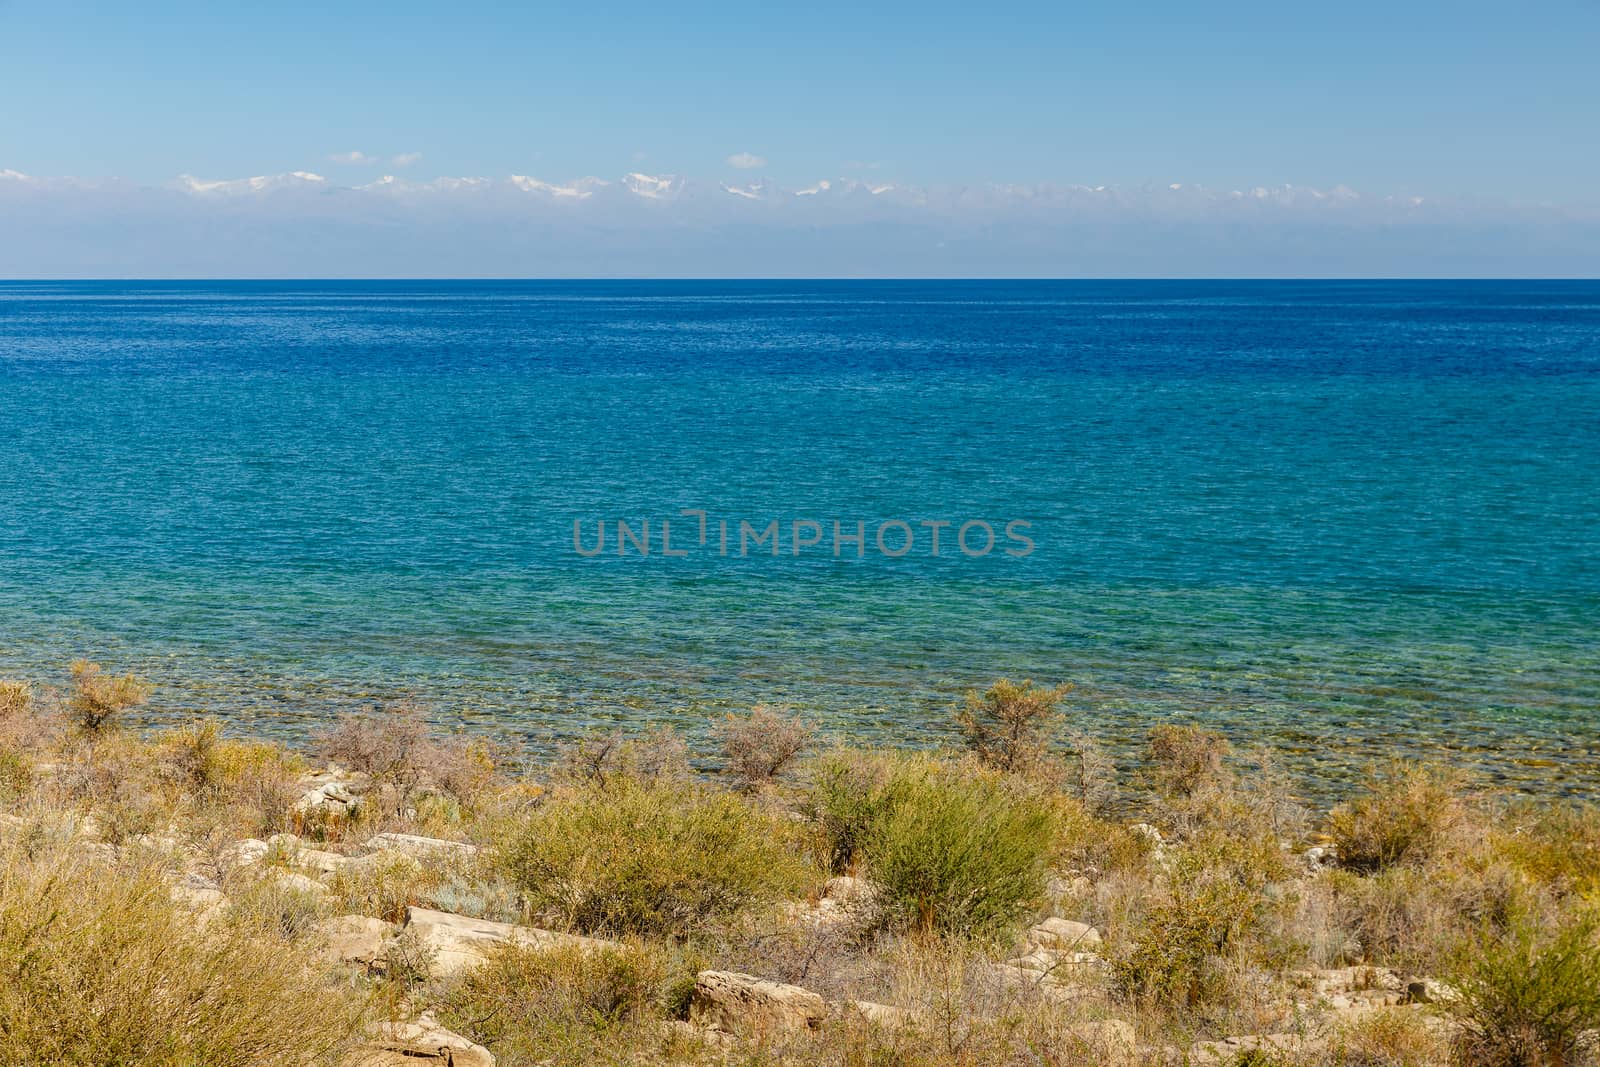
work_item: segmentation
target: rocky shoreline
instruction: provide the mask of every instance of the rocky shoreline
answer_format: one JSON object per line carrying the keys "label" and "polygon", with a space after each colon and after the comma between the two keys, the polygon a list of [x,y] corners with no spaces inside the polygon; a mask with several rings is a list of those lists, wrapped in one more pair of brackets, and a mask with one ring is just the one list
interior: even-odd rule
{"label": "rocky shoreline", "polygon": [[[16,994],[0,994],[0,1049],[23,1062],[113,1062],[91,1051],[122,1046],[125,1063],[323,1063],[345,1067],[520,1064],[1013,1063],[1156,1065],[1580,1064],[1593,1061],[1600,1018],[1600,951],[1591,902],[1600,886],[1600,824],[1591,808],[1509,806],[1421,768],[1391,768],[1333,812],[1307,812],[1271,773],[1242,773],[1222,739],[1192,726],[1152,734],[1147,772],[1136,782],[1107,781],[1082,742],[1072,757],[1056,743],[1059,692],[1002,683],[961,710],[965,751],[917,756],[821,747],[800,718],[766,709],[726,722],[718,777],[695,776],[673,735],[597,735],[531,775],[477,742],[437,734],[413,708],[342,719],[302,755],[272,744],[227,738],[207,723],[140,736],[115,728],[116,705],[138,699],[139,683],[83,669],[64,692],[0,689],[1,951],[21,964]],[[150,948],[152,962],[129,975],[106,944]],[[40,1007],[67,985],[99,992],[80,1006]],[[1146,807],[1138,823],[1107,817],[1113,803]],[[138,1004],[118,1001],[128,982],[142,989]]]}

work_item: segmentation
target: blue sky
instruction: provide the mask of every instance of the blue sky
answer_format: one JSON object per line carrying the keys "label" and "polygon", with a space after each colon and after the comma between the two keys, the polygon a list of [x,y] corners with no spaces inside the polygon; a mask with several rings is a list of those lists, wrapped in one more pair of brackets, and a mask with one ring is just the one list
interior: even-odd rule
{"label": "blue sky", "polygon": [[416,166],[428,174],[539,173],[565,178],[638,169],[711,175],[738,151],[766,157],[771,174],[799,181],[866,164],[903,181],[1352,185],[1377,191],[1573,199],[1595,196],[1600,169],[1600,3],[1588,0],[1506,3],[1248,3],[805,5],[374,3],[83,3],[70,0],[10,0],[0,13],[0,165],[31,173],[122,176],[156,182],[184,172],[218,177],[325,168],[332,153],[423,154]]}
{"label": "blue sky", "polygon": [[1595,212],[1600,202],[1600,1],[1292,4],[1256,3],[805,5],[370,3],[86,3],[73,0],[0,0],[0,170],[31,176],[117,177],[154,188],[185,174],[212,181],[306,170],[340,186],[359,186],[387,173],[418,183],[444,176],[530,176],[557,183],[592,175],[612,180],[631,171],[743,183],[757,177],[796,190],[822,179],[927,187],[1003,184],[1066,186],[1353,189],[1367,195]]}

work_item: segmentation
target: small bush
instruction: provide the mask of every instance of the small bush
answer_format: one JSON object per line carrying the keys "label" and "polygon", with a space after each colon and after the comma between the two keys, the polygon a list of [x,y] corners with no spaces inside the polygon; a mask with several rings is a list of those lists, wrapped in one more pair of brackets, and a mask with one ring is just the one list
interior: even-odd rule
{"label": "small bush", "polygon": [[819,829],[823,863],[835,874],[849,873],[854,867],[883,805],[886,787],[897,766],[895,757],[841,749],[826,754],[812,770],[808,812]]}
{"label": "small bush", "polygon": [[430,740],[424,709],[414,703],[400,702],[375,712],[343,714],[331,729],[317,736],[316,745],[319,755],[371,776],[374,780],[394,783],[405,794],[415,787],[423,773]]}
{"label": "small bush", "polygon": [[1432,1067],[1448,1060],[1448,1043],[1430,1019],[1405,1008],[1382,1008],[1358,1015],[1336,1028],[1330,1038],[1326,1056],[1321,1059],[1332,1067]]}
{"label": "small bush", "polygon": [[1063,783],[1067,792],[1092,814],[1105,814],[1113,805],[1117,796],[1117,773],[1115,765],[1105,749],[1087,734],[1077,732],[1069,739],[1072,756],[1065,769]]}
{"label": "small bush", "polygon": [[641,738],[628,738],[619,730],[595,732],[562,747],[553,771],[553,779],[567,784],[606,786],[611,780],[623,778],[656,783],[684,783],[691,775],[687,744],[671,726],[663,725],[646,732]]}
{"label": "small bush", "polygon": [[868,798],[861,848],[869,876],[880,887],[885,919],[916,929],[971,936],[994,936],[1041,897],[1054,837],[1052,824],[1043,803],[1011,789],[991,774],[923,761],[907,761],[896,769],[879,793]]}
{"label": "small bush", "polygon": [[1506,813],[1505,824],[1494,836],[1495,850],[1527,877],[1562,894],[1600,898],[1600,810],[1593,804],[1565,803],[1556,802],[1542,805],[1519,804]]}
{"label": "small bush", "polygon": [[1224,783],[1226,774],[1225,761],[1230,749],[1228,741],[1222,734],[1191,725],[1164,724],[1151,730],[1147,740],[1147,754],[1153,766],[1153,773],[1157,789],[1167,796],[1192,797],[1206,787],[1218,786]]}
{"label": "small bush", "polygon": [[100,665],[79,659],[70,666],[73,688],[67,706],[72,721],[89,735],[98,734],[117,726],[124,711],[147,702],[151,691],[149,686],[131,674],[118,677],[105,674]]}
{"label": "small bush", "polygon": [[0,1058],[9,1063],[112,1065],[234,1065],[335,1063],[360,1026],[360,1006],[346,993],[324,984],[312,959],[296,946],[265,938],[249,926],[216,919],[200,931],[192,915],[173,904],[167,884],[151,869],[107,866],[72,853],[28,852],[18,847],[0,854],[0,959],[6,960],[6,977],[0,984]]}
{"label": "small bush", "polygon": [[964,705],[957,713],[957,722],[966,746],[985,764],[1005,772],[1025,773],[1036,769],[1046,761],[1050,742],[1061,721],[1060,704],[1072,687],[1068,684],[1048,689],[1025,680],[1019,684],[1001,678],[981,695],[974,691],[967,693]]}
{"label": "small bush", "polygon": [[1405,861],[1423,858],[1461,818],[1460,778],[1452,773],[1420,765],[1401,765],[1371,776],[1366,793],[1334,809],[1327,821],[1327,832],[1334,841],[1340,866],[1361,873],[1372,873]]}
{"label": "small bush", "polygon": [[26,716],[32,713],[34,701],[31,685],[24,681],[8,680],[0,679],[0,720]]}
{"label": "small bush", "polygon": [[570,946],[548,948],[502,945],[449,992],[439,1016],[443,1024],[493,1049],[502,1062],[579,1064],[607,1060],[606,1051],[637,1050],[646,1024],[664,1019],[662,999],[671,969],[662,955],[631,946],[594,951]]}
{"label": "small bush", "polygon": [[806,891],[814,879],[814,871],[798,856],[792,824],[738,796],[694,786],[623,779],[554,793],[518,829],[504,851],[507,873],[525,892],[532,908],[572,927],[590,932],[660,934],[685,932],[748,907]]}
{"label": "small bush", "polygon": [[26,796],[33,784],[34,777],[32,764],[24,754],[10,747],[0,747],[0,803],[12,804]]}
{"label": "small bush", "polygon": [[1463,951],[1451,980],[1461,996],[1448,1006],[1463,1029],[1456,1048],[1458,1061],[1471,1067],[1559,1067],[1576,1061],[1585,1032],[1600,1028],[1600,923],[1591,912],[1551,930],[1522,915],[1505,931],[1483,935]]}
{"label": "small bush", "polygon": [[724,756],[724,768],[746,792],[753,792],[772,782],[812,742],[813,730],[799,715],[785,715],[764,705],[759,705],[747,716],[728,716],[717,730]]}
{"label": "small bush", "polygon": [[1219,837],[1190,845],[1177,853],[1158,893],[1131,934],[1112,954],[1112,978],[1122,994],[1173,1007],[1202,1007],[1227,1000],[1231,964],[1261,954],[1276,904],[1265,892],[1268,884],[1289,874],[1281,853],[1273,843]]}

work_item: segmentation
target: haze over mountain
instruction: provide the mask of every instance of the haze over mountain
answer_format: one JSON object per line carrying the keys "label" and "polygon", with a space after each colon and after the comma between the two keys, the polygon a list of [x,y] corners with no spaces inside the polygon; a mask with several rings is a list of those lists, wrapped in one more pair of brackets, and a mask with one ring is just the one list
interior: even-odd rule
{"label": "haze over mountain", "polygon": [[732,181],[641,173],[557,180],[524,175],[415,179],[389,174],[354,185],[308,171],[236,178],[186,176],[153,186],[113,178],[39,177],[6,168],[0,171],[0,275],[15,277],[288,277],[1101,276],[1476,276],[1587,275],[1600,271],[1600,214],[1558,206],[1368,193],[1343,186],[1214,188],[1185,183],[1128,186],[1068,184],[909,184],[841,176],[788,185],[760,176]]}

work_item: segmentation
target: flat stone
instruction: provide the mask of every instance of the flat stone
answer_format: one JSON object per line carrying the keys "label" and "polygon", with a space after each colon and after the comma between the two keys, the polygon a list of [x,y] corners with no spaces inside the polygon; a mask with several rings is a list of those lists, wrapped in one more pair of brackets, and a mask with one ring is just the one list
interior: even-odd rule
{"label": "flat stone", "polygon": [[478,847],[469,843],[402,833],[381,833],[366,841],[366,847],[371,851],[393,850],[419,858],[448,854],[470,856],[477,855]]}
{"label": "flat stone", "polygon": [[459,1067],[495,1067],[495,1058],[488,1050],[440,1026],[425,1014],[415,1023],[385,1023],[375,1028],[372,1039],[345,1061],[347,1067]]}
{"label": "flat stone", "polygon": [[575,945],[591,951],[620,948],[616,942],[475,918],[417,907],[408,907],[405,929],[415,934],[433,954],[432,974],[436,977],[452,976],[481,963],[496,945],[507,943],[546,948]]}
{"label": "flat stone", "polygon": [[827,1014],[827,1005],[818,994],[804,988],[766,980],[737,972],[707,970],[699,973],[691,999],[689,1021],[695,1025],[724,1032],[774,1036],[816,1031]]}
{"label": "flat stone", "polygon": [[268,877],[279,888],[313,897],[320,900],[328,896],[328,889],[319,881],[297,872],[281,869],[274,869]]}
{"label": "flat stone", "polygon": [[1050,917],[1035,925],[1028,931],[1027,940],[1032,945],[1069,950],[1087,950],[1099,948],[1104,941],[1100,932],[1089,924],[1061,918]]}
{"label": "flat stone", "polygon": [[1195,1044],[1188,1050],[1187,1063],[1195,1067],[1236,1063],[1249,1053],[1282,1053],[1298,1056],[1317,1050],[1325,1045],[1324,1040],[1293,1033],[1233,1036],[1219,1041],[1206,1041]]}
{"label": "flat stone", "polygon": [[241,868],[253,866],[262,862],[272,849],[268,842],[252,838],[239,841],[224,851],[221,856],[221,862],[224,869],[230,872]]}
{"label": "flat stone", "polygon": [[306,791],[295,803],[294,810],[302,815],[320,812],[346,816],[354,813],[360,807],[361,799],[342,782],[333,781],[315,787]]}
{"label": "flat stone", "polygon": [[1121,1067],[1125,1065],[1135,1065],[1140,1062],[1136,1031],[1130,1023],[1119,1019],[1104,1019],[1072,1026],[1069,1031],[1074,1040],[1084,1045],[1091,1058],[1090,1062],[1107,1067]]}
{"label": "flat stone", "polygon": [[327,920],[320,927],[327,940],[323,955],[334,962],[359,966],[371,970],[377,968],[384,960],[389,943],[396,930],[394,925],[369,916],[355,915],[344,915]]}

